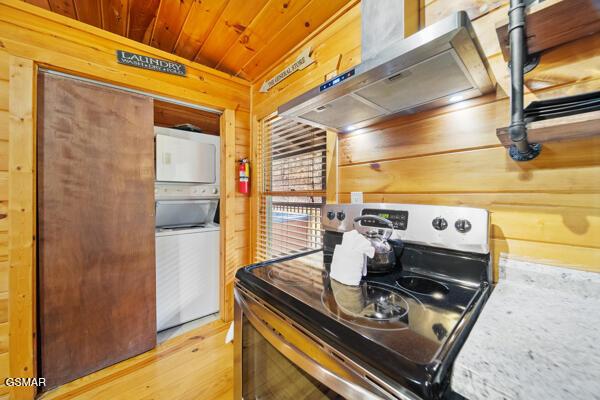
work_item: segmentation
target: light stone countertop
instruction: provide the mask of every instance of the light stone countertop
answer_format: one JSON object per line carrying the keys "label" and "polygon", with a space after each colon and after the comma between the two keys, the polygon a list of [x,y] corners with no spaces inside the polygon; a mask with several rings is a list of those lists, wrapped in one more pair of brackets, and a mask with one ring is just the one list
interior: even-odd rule
{"label": "light stone countertop", "polygon": [[531,400],[600,399],[600,274],[537,264],[518,260],[500,259],[500,280],[493,291],[467,340],[455,361],[451,385],[454,391],[471,400],[518,399]]}

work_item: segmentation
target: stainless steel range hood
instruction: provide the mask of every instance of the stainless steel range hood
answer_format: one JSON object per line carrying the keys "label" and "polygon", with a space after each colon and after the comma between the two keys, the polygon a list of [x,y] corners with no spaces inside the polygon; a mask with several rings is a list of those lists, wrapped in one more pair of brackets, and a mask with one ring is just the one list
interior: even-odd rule
{"label": "stainless steel range hood", "polygon": [[[278,110],[278,114],[312,125],[341,132],[348,132],[400,114],[407,114],[482,95],[494,89],[494,84],[466,12],[460,11],[380,50],[375,56],[365,60],[359,65],[335,77],[281,106]],[[370,24],[382,24],[376,19]],[[363,36],[365,24],[363,20]]]}

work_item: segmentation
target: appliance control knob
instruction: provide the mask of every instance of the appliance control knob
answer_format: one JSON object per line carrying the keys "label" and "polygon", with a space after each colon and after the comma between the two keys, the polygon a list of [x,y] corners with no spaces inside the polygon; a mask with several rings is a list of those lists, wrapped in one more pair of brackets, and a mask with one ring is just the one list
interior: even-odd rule
{"label": "appliance control knob", "polygon": [[470,231],[472,227],[470,222],[468,220],[464,219],[458,219],[455,223],[455,227],[458,232],[465,233]]}
{"label": "appliance control knob", "polygon": [[342,211],[341,211],[337,213],[337,216],[338,220],[342,221],[344,220],[346,216],[344,212]]}
{"label": "appliance control knob", "polygon": [[331,211],[330,211],[328,212],[327,213],[327,217],[329,220],[333,220],[334,219],[336,215],[335,212]]}
{"label": "appliance control knob", "polygon": [[440,231],[446,229],[448,225],[446,220],[444,218],[440,217],[436,217],[432,222],[432,225],[435,229]]}
{"label": "appliance control knob", "polygon": [[217,194],[218,193],[218,189],[217,188],[213,188],[212,190],[212,194]]}

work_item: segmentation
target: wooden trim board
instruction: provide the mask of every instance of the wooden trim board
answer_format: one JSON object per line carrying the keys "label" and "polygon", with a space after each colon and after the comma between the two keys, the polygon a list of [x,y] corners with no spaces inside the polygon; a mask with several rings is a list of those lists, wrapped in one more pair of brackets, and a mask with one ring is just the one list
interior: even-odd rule
{"label": "wooden trim board", "polygon": [[326,169],[326,204],[337,204],[338,202],[338,136],[336,132],[332,131],[327,131],[327,148],[326,152],[327,156]]}
{"label": "wooden trim board", "polygon": [[262,199],[260,198],[258,185],[259,167],[258,162],[259,158],[258,149],[260,130],[260,123],[256,117],[252,116],[251,119],[251,134],[250,147],[251,151],[250,190],[251,195],[250,202],[250,261],[251,263],[255,262],[255,258],[257,245],[257,236],[258,216],[260,208],[260,203]]}
{"label": "wooden trim board", "polygon": [[[10,373],[11,377],[34,377],[36,373],[36,347],[35,300],[36,274],[35,270],[36,250],[36,217],[35,206],[36,158],[35,119],[36,97],[36,78],[37,70],[33,61],[10,55],[9,112],[10,116],[9,123],[9,262],[9,341]],[[11,399],[32,399],[35,395],[35,388],[30,387],[10,387]]]}
{"label": "wooden trim board", "polygon": [[221,192],[220,215],[221,240],[220,242],[221,254],[220,258],[221,262],[220,285],[221,290],[220,299],[220,316],[223,321],[228,322],[233,319],[233,280],[238,261],[235,250],[236,244],[235,228],[236,224],[235,205],[235,174],[236,170],[235,149],[235,111],[227,108],[221,116],[221,126],[220,130],[221,140]]}
{"label": "wooden trim board", "polygon": [[[553,141],[562,140],[577,139],[600,135],[600,111],[586,113],[573,115],[561,118],[536,121],[527,125],[528,140],[532,143],[543,143]],[[508,127],[496,129],[497,136],[503,146],[508,147],[512,144],[508,131]]]}

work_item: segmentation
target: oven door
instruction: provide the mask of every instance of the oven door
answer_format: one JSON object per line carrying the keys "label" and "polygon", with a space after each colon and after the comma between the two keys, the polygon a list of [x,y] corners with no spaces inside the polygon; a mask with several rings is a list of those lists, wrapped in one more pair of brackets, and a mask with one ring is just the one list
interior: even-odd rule
{"label": "oven door", "polygon": [[279,400],[324,399],[397,399],[402,397],[394,396],[371,380],[353,370],[351,362],[338,354],[316,338],[237,284],[235,290],[235,377],[234,398],[238,400],[269,399]]}

